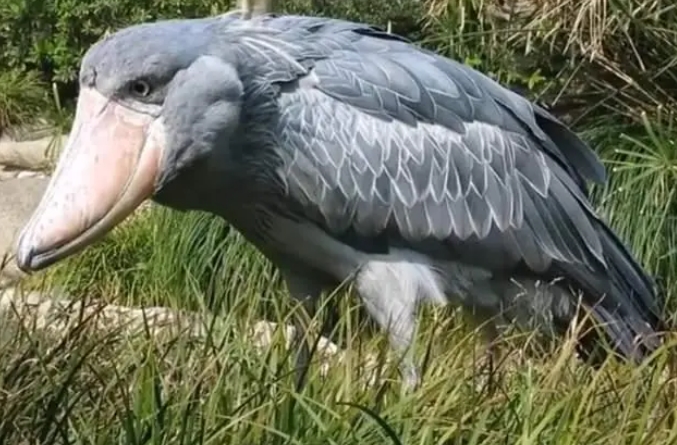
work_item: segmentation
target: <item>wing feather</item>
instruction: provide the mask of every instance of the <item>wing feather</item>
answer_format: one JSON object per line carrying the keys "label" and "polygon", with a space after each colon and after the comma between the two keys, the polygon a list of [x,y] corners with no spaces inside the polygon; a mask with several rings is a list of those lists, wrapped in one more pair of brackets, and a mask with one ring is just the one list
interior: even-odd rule
{"label": "wing feather", "polygon": [[[508,268],[521,259],[534,271],[545,271],[554,260],[597,270],[606,270],[602,244],[608,243],[588,200],[584,180],[605,181],[605,169],[594,153],[574,134],[544,110],[471,68],[412,45],[406,40],[361,24],[331,19],[271,16],[253,20],[245,27],[232,26],[233,31],[224,31],[223,38],[240,48],[239,69],[243,81],[253,92],[248,108],[257,110],[249,119],[274,119],[277,126],[278,174],[296,208],[331,232],[352,231],[366,235],[385,234],[415,244],[435,240],[446,243],[459,260]],[[231,47],[218,40],[215,51]]]}
{"label": "wing feather", "polygon": [[[466,122],[461,133],[439,125],[420,122],[413,128],[403,121],[382,119],[312,88],[283,93],[279,104],[287,110],[279,121],[280,139],[290,142],[278,152],[283,159],[282,178],[286,183],[291,197],[310,207],[307,215],[322,215],[317,223],[339,235],[350,228],[363,236],[387,233],[413,243],[434,239],[449,243],[490,241],[496,255],[510,256],[509,249],[517,248],[518,255],[512,254],[512,261],[523,260],[532,270],[545,270],[553,260],[591,265],[602,258],[600,240],[578,201],[553,171],[554,161],[543,154],[536,142],[523,133],[513,133],[485,123]],[[329,130],[339,121],[344,122],[345,131]],[[312,104],[313,114],[299,112]],[[297,122],[300,117],[309,120],[302,125]],[[379,137],[368,136],[367,132],[375,132]],[[319,184],[322,192],[314,191]]]}

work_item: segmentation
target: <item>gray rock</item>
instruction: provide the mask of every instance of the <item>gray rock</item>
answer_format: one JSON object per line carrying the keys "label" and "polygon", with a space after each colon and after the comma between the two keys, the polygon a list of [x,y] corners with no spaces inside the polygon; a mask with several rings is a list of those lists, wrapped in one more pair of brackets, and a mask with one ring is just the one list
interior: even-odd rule
{"label": "gray rock", "polygon": [[0,139],[0,165],[8,166],[14,168],[28,170],[41,170],[49,167],[51,161],[65,144],[67,137],[66,135],[58,137],[48,137],[36,140],[26,141],[16,141],[6,138]]}
{"label": "gray rock", "polygon": [[18,269],[13,259],[2,268],[3,258],[13,258],[14,250],[19,232],[30,217],[44,192],[48,183],[48,178],[31,177],[33,178],[16,178],[0,182],[0,270],[0,288],[17,279],[23,275]]}

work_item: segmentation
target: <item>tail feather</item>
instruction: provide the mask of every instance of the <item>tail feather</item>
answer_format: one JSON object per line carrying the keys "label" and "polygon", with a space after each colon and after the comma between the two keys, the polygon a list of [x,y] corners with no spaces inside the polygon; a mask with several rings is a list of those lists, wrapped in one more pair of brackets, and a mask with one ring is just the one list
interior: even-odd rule
{"label": "tail feather", "polygon": [[660,293],[655,281],[651,278],[633,258],[625,244],[605,225],[601,223],[602,231],[602,244],[613,283],[619,283],[620,290],[625,292],[632,297],[636,308],[644,313],[646,319],[655,329],[668,330],[661,316],[665,302],[664,294]]}
{"label": "tail feather", "polygon": [[[633,258],[627,248],[619,239],[603,222],[599,221],[598,225],[600,238],[607,266],[606,274],[594,274],[587,270],[568,264],[558,264],[558,268],[584,293],[584,302],[597,322],[602,324],[603,331],[616,353],[634,361],[641,361],[661,346],[662,342],[659,333],[670,330],[661,313],[664,299],[657,291],[655,284],[651,278]],[[580,346],[588,350],[599,341],[592,341],[589,336]],[[585,355],[591,355],[589,350]]]}

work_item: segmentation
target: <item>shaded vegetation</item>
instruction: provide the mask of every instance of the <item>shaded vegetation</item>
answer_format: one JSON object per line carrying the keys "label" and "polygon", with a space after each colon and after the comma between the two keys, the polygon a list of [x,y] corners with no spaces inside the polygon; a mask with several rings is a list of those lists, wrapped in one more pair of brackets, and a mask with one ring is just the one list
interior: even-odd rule
{"label": "shaded vegetation", "polygon": [[0,72],[0,136],[8,128],[13,126],[35,122],[35,117],[42,114],[44,109],[49,105],[44,87],[35,72],[25,72],[14,70]]}

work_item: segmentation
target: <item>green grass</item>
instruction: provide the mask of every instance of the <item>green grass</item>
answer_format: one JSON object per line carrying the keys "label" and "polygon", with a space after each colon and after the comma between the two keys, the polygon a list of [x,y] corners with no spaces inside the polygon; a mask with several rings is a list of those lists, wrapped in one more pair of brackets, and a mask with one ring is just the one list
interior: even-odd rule
{"label": "green grass", "polygon": [[[671,443],[676,435],[673,381],[664,381],[658,372],[621,368],[611,364],[596,374],[572,361],[566,349],[540,362],[517,364],[507,373],[499,391],[493,395],[475,387],[472,346],[453,328],[447,337],[432,346],[435,357],[426,370],[424,386],[414,394],[401,395],[396,383],[365,387],[358,376],[359,352],[331,368],[325,380],[314,369],[308,386],[300,394],[293,392],[285,350],[278,342],[262,354],[240,339],[236,321],[216,324],[206,341],[189,341],[182,337],[159,340],[144,337],[131,339],[109,333],[103,335],[76,323],[61,340],[26,333],[18,328],[4,329],[1,350],[3,402],[0,406],[0,439],[2,443],[161,444],[316,444],[483,444],[616,444]],[[379,348],[376,343],[364,348]]]}

